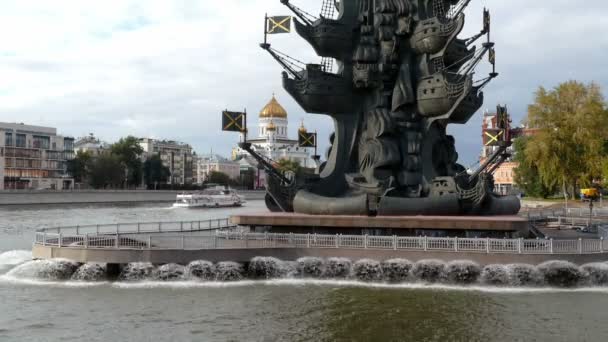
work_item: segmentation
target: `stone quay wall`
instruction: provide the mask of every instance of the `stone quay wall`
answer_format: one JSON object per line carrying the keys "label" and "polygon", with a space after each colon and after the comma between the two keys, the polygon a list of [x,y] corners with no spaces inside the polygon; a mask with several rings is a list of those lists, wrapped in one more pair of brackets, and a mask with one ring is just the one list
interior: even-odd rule
{"label": "stone quay wall", "polygon": [[443,261],[460,260],[471,260],[481,265],[498,264],[521,263],[536,265],[548,261],[556,260],[567,261],[580,265],[593,262],[608,262],[608,255],[603,253],[587,254],[523,254],[501,253],[492,254],[482,253],[433,251],[388,250],[333,248],[246,248],[191,250],[158,250],[148,249],[142,250],[114,249],[61,248],[54,246],[33,245],[33,257],[42,259],[63,258],[85,263],[90,262],[125,264],[133,262],[149,262],[155,264],[177,263],[185,265],[196,260],[205,260],[213,262],[229,261],[246,262],[257,256],[274,257],[283,260],[295,260],[302,257],[342,257],[356,260],[368,258],[380,261],[396,258],[404,258],[414,262],[426,259],[435,259]]}
{"label": "stone quay wall", "polygon": [[[137,190],[85,190],[81,191],[0,191],[0,206],[38,205],[59,204],[125,203],[169,202],[174,202],[177,194],[182,191],[159,191]],[[260,200],[264,199],[265,191],[238,191],[248,200]]]}

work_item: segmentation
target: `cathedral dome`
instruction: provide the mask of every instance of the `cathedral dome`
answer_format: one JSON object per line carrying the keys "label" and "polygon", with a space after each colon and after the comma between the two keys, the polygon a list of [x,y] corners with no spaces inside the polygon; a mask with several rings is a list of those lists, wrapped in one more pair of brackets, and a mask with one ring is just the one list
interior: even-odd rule
{"label": "cathedral dome", "polygon": [[267,130],[270,131],[276,131],[276,126],[272,121],[272,119],[269,124],[266,127]]}
{"label": "cathedral dome", "polygon": [[260,118],[287,118],[287,113],[285,109],[281,106],[273,95],[272,99],[270,101],[262,110],[259,115]]}

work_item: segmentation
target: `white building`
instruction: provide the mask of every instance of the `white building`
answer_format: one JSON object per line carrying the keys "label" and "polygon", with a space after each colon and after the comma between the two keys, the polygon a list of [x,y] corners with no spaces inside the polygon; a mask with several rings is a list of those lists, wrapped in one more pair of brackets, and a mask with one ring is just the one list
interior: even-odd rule
{"label": "white building", "polygon": [[0,123],[0,128],[2,144],[0,148],[0,162],[2,182],[5,189],[72,189],[74,180],[67,174],[67,162],[74,158],[74,139],[70,137],[64,137],[57,134],[56,128],[28,125],[21,123]]}
{"label": "white building", "polygon": [[91,133],[87,136],[79,138],[75,141],[74,146],[75,153],[84,152],[89,152],[92,156],[96,156],[101,154],[109,149],[109,144],[106,143],[95,137],[93,133]]}
{"label": "white building", "polygon": [[215,154],[207,155],[197,157],[195,163],[195,174],[194,176],[196,184],[201,185],[206,181],[207,181],[211,172],[220,172],[228,175],[231,179],[238,180],[240,176],[240,167],[239,163]]}
{"label": "white building", "polygon": [[159,155],[164,166],[168,167],[170,172],[168,183],[178,185],[192,184],[193,180],[193,173],[194,165],[193,160],[194,156],[190,145],[184,143],[168,140],[159,140],[148,138],[142,138],[138,140],[144,151],[144,157],[147,158],[155,154]]}
{"label": "white building", "polygon": [[[285,159],[298,162],[303,167],[312,168],[317,167],[311,157],[314,152],[314,148],[305,148],[299,147],[298,140],[293,140],[288,138],[288,115],[286,111],[273,96],[269,103],[262,109],[259,115],[259,124],[256,138],[248,138],[248,142],[252,144],[252,149],[262,155],[275,161]],[[237,147],[233,149],[233,159],[238,160],[249,155],[247,152]],[[252,129],[250,133],[256,133]]]}

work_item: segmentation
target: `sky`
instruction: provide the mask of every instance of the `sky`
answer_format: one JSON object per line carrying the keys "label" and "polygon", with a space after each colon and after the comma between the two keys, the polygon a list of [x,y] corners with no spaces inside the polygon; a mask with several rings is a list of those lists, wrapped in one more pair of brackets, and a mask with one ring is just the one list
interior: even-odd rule
{"label": "sky", "polygon": [[[324,148],[333,123],[327,116],[306,114],[281,87],[281,67],[257,45],[263,40],[263,15],[285,15],[290,13],[278,0],[72,0],[41,1],[37,0],[0,0],[0,121],[58,127],[60,134],[78,137],[93,133],[109,143],[125,135],[179,140],[190,143],[199,154],[212,151],[227,155],[239,140],[237,134],[221,132],[221,110],[248,110],[250,127],[257,125],[257,114],[274,94],[289,113],[290,135],[295,138],[300,121],[304,120],[308,130],[318,130],[320,145]],[[473,0],[466,11],[467,25],[460,37],[468,37],[480,30],[483,6],[492,10],[493,39],[496,43],[498,78],[485,88],[485,106],[465,125],[451,125],[448,131],[455,136],[461,163],[468,166],[477,160],[481,147],[481,119],[484,110],[493,110],[498,103],[508,105],[515,124],[520,122],[539,85],[551,88],[561,82],[574,79],[585,82],[597,82],[608,95],[608,0],[573,0]],[[273,47],[303,61],[316,63],[321,60],[296,33],[270,36]],[[312,14],[320,13],[321,0],[291,0]],[[480,66],[477,78],[482,78],[488,71],[487,66]]]}

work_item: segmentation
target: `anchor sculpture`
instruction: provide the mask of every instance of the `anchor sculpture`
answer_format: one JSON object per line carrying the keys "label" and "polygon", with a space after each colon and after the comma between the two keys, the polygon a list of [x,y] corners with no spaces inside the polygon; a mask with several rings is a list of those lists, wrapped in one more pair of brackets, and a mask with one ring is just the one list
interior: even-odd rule
{"label": "anchor sculpture", "polygon": [[[271,210],[320,215],[502,215],[517,213],[521,206],[516,196],[498,196],[493,191],[493,176],[485,170],[491,166],[491,161],[472,174],[468,174],[463,166],[458,164],[454,138],[446,134],[448,124],[465,124],[483,104],[483,88],[496,76],[494,43],[490,39],[490,13],[484,9],[484,24],[479,34],[466,39],[457,38],[465,24],[464,10],[471,0],[324,0],[321,16],[317,19],[286,0],[280,1],[296,14],[293,23],[296,31],[323,59],[322,64],[304,64],[276,50],[266,40],[261,46],[284,67],[283,87],[306,112],[330,115],[334,121],[335,131],[330,138],[330,147],[316,175],[301,175],[289,181],[272,173],[269,178],[267,204]],[[484,79],[474,81],[474,70],[487,54],[494,70]],[[492,160],[496,160],[511,143],[504,139],[496,142],[500,147]],[[484,36],[488,39],[476,48],[475,43]],[[331,68],[334,60],[338,68],[334,73]],[[279,29],[289,31],[284,21]],[[266,34],[270,25],[267,17]]]}

